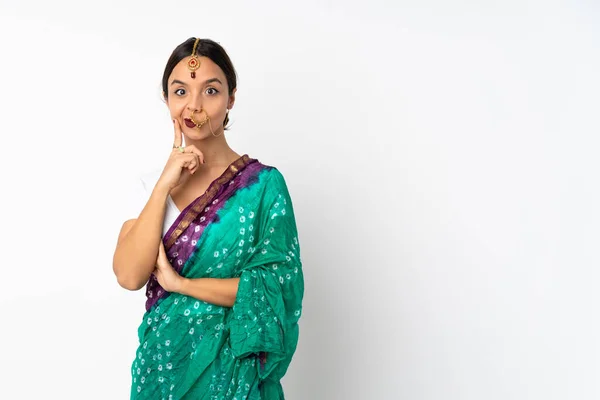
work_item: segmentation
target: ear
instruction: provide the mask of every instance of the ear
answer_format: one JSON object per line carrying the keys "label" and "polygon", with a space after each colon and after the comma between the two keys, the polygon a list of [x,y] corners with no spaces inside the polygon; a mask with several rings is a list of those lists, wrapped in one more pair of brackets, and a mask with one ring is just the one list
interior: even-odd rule
{"label": "ear", "polygon": [[236,87],[232,92],[232,93],[229,97],[228,104],[227,108],[229,109],[233,108],[233,106],[235,102],[235,96],[237,89]]}

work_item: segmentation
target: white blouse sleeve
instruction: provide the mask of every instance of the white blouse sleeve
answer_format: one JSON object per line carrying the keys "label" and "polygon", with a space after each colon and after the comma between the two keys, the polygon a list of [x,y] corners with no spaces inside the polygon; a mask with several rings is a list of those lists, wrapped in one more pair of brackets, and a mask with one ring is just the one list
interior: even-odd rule
{"label": "white blouse sleeve", "polygon": [[[161,174],[162,170],[158,170],[142,175],[138,178],[133,180],[127,191],[128,195],[126,200],[127,204],[126,205],[128,212],[125,220],[133,219],[137,219],[148,201]],[[175,221],[179,214],[179,212],[169,195],[167,200],[167,204],[163,227],[163,237],[170,227]]]}
{"label": "white blouse sleeve", "polygon": [[126,191],[127,195],[125,201],[125,206],[127,213],[125,214],[126,220],[137,219],[139,215],[145,206],[149,198],[151,191],[149,194],[145,187],[144,181],[138,177],[137,179],[133,179]]}

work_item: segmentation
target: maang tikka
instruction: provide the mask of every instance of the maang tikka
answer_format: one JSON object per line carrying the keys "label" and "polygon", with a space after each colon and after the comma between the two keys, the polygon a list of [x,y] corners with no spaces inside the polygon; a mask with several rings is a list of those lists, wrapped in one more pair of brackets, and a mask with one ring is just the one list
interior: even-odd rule
{"label": "maang tikka", "polygon": [[191,72],[191,79],[195,79],[196,75],[195,71],[200,67],[200,61],[198,57],[196,55],[197,46],[200,40],[200,38],[196,38],[193,48],[191,56],[187,63],[188,68]]}

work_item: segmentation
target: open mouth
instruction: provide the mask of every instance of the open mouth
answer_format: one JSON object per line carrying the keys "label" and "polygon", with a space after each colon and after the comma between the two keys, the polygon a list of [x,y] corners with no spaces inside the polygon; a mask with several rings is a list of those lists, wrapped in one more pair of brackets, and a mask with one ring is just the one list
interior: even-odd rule
{"label": "open mouth", "polygon": [[199,113],[205,112],[205,117],[204,119],[200,121],[196,121],[194,117],[194,113],[198,112],[196,110],[191,114],[189,118],[184,118],[184,124],[189,128],[201,128],[205,123],[209,121],[210,118],[206,112],[207,111],[201,110]]}

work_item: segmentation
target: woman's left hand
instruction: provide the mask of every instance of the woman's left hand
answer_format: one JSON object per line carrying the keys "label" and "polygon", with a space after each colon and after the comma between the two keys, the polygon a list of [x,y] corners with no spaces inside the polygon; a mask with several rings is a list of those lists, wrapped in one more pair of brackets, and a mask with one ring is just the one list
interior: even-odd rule
{"label": "woman's left hand", "polygon": [[163,289],[169,292],[178,292],[180,289],[183,282],[184,278],[176,272],[170,263],[166,255],[163,243],[161,239],[159,247],[159,252],[156,264],[156,268],[153,272]]}

